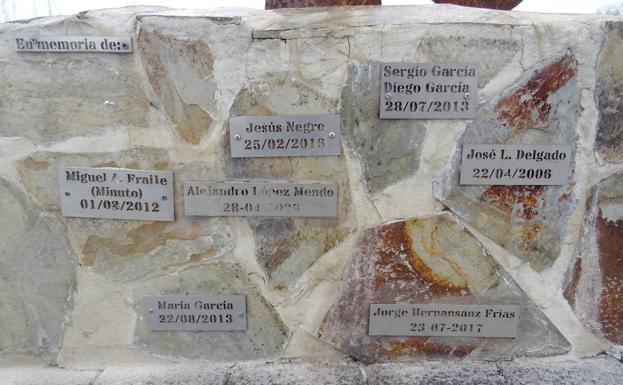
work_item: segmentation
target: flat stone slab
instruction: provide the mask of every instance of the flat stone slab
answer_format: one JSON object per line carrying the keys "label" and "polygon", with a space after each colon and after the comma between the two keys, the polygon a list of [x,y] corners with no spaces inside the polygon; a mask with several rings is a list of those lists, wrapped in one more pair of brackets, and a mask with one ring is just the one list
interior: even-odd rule
{"label": "flat stone slab", "polygon": [[623,42],[620,37],[623,32],[623,22],[607,22],[606,27],[607,31],[600,55],[597,70],[597,82],[595,93],[599,111],[598,127],[595,142],[595,152],[598,159],[601,163],[619,163],[623,161],[623,107],[620,101],[620,95],[623,89],[623,68],[621,64],[623,57]]}
{"label": "flat stone slab", "polygon": [[529,144],[570,145],[575,148],[576,136],[575,129],[581,112],[580,93],[576,83],[577,60],[569,51],[552,57],[524,72],[520,78],[500,95],[496,95],[482,104],[473,123],[469,125],[459,140],[445,171],[434,180],[433,194],[446,206],[489,238],[531,266],[535,270],[540,271],[552,265],[560,253],[561,242],[567,229],[567,220],[576,206],[575,182],[573,178],[564,186],[479,186],[459,184],[459,172],[463,144]]}
{"label": "flat stone slab", "polygon": [[49,214],[40,212],[24,192],[15,185],[0,176],[0,228],[2,229],[0,239],[0,325],[0,353],[33,353],[45,360],[53,361],[62,344],[68,315],[73,306],[73,295],[77,285],[76,270],[76,257],[70,246],[65,227],[58,219]]}
{"label": "flat stone slab", "polygon": [[235,245],[231,228],[226,222],[208,218],[198,221],[182,216],[183,206],[182,182],[194,178],[208,178],[206,168],[198,162],[190,163],[173,163],[165,150],[151,147],[138,146],[124,151],[91,153],[41,152],[32,153],[18,164],[19,173],[25,188],[39,205],[52,213],[59,213],[58,169],[62,166],[73,166],[104,167],[174,171],[176,220],[172,222],[162,222],[94,219],[88,218],[66,218],[66,226],[74,235],[76,244],[81,250],[81,265],[90,268],[107,279],[119,282],[126,282],[156,274],[167,268],[185,263],[198,263],[204,260],[228,256]]}
{"label": "flat stone slab", "polygon": [[[332,181],[337,182],[338,192],[338,218],[249,218],[248,222],[255,235],[256,255],[259,264],[266,272],[273,287],[282,288],[292,283],[312,264],[354,230],[351,215],[351,204],[350,187],[345,155],[316,157],[230,158],[229,134],[225,134],[222,139],[225,175],[229,178],[242,179]],[[258,81],[249,80],[249,85],[241,89],[234,100],[229,116],[295,115],[308,114],[328,114],[337,112],[336,101],[324,96],[316,89],[300,82],[290,80],[280,74],[269,76],[266,80]]]}
{"label": "flat stone slab", "polygon": [[417,172],[422,145],[426,131],[426,127],[421,121],[413,120],[380,120],[379,115],[379,107],[380,89],[377,85],[381,76],[381,63],[365,62],[349,63],[347,79],[342,92],[342,107],[341,114],[343,131],[350,148],[357,152],[363,164],[363,170],[367,187],[371,193],[376,193],[406,177],[412,176]]}
{"label": "flat stone slab", "polygon": [[[137,316],[137,323],[135,333],[135,345],[150,353],[162,356],[208,359],[216,361],[261,359],[277,359],[287,341],[288,331],[273,307],[259,292],[248,279],[246,272],[237,265],[225,262],[196,265],[184,270],[134,283],[132,290],[133,301]],[[238,294],[246,296],[247,329],[243,331],[151,331],[145,318],[146,310],[142,299],[149,295],[184,295],[186,294],[200,295],[215,294]]]}
{"label": "flat stone slab", "polygon": [[[319,331],[320,337],[343,351],[364,362],[406,361],[430,358],[438,359],[507,360],[522,356],[544,356],[562,354],[568,351],[569,344],[545,316],[464,226],[451,214],[446,212],[427,218],[395,221],[369,229],[363,233],[343,274],[341,291],[338,299],[325,317]],[[403,336],[368,336],[369,304],[390,304],[394,303],[431,304],[449,304],[518,305],[520,310],[517,338],[491,338]]]}
{"label": "flat stone slab", "polygon": [[578,243],[576,259],[567,276],[564,294],[581,321],[594,333],[601,336],[618,345],[623,345],[623,253],[623,177],[623,173],[617,173],[601,181],[593,188],[581,237]]}

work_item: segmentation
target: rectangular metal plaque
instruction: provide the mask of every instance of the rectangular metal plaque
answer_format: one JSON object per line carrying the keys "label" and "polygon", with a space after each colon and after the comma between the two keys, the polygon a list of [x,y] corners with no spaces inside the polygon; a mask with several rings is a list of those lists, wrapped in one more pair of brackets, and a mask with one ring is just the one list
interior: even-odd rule
{"label": "rectangular metal plaque", "polygon": [[231,156],[235,158],[242,157],[269,157],[292,156],[332,156],[339,155],[341,150],[340,131],[340,115],[305,115],[283,116],[245,116],[229,118],[230,134]]}
{"label": "rectangular metal plaque", "polygon": [[82,53],[132,53],[133,49],[131,37],[111,37],[89,36],[37,36],[35,37],[18,37],[15,39],[16,51],[23,52],[57,52],[61,53],[65,52]]}
{"label": "rectangular metal plaque", "polygon": [[478,64],[449,62],[435,62],[431,63],[383,63],[381,66],[380,119],[459,119],[475,117],[478,101],[477,96],[479,76],[479,69]]}
{"label": "rectangular metal plaque", "polygon": [[246,300],[245,295],[166,295],[162,296],[145,296],[143,300],[145,311],[145,317],[147,325],[150,330],[206,331],[243,331],[247,329],[246,308]]}
{"label": "rectangular metal plaque", "polygon": [[519,305],[465,305],[443,304],[370,304],[369,335],[390,336],[435,336],[478,337],[495,337],[516,338],[519,319]]}
{"label": "rectangular metal plaque", "polygon": [[102,218],[117,219],[162,221],[174,221],[173,176],[172,172],[136,170],[129,169],[103,168],[60,167],[59,174],[61,209],[63,215],[69,217]]}
{"label": "rectangular metal plaque", "polygon": [[564,185],[568,182],[571,172],[571,162],[573,158],[573,146],[563,145],[480,145],[464,144],[462,151],[462,159],[460,173],[460,185]]}
{"label": "rectangular metal plaque", "polygon": [[227,180],[229,181],[193,182],[184,183],[184,197],[185,215],[190,216],[219,216],[258,217],[262,216],[271,217],[336,217],[338,192],[336,182],[299,182],[248,180]]}

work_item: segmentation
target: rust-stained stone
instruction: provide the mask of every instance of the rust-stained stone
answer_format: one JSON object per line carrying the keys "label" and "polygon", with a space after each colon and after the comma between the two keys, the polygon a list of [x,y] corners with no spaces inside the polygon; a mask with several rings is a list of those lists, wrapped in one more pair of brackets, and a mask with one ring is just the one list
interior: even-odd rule
{"label": "rust-stained stone", "polygon": [[174,31],[156,27],[148,22],[141,22],[138,34],[138,51],[150,84],[157,99],[154,104],[161,105],[176,126],[178,134],[183,141],[193,144],[198,144],[203,136],[208,130],[212,121],[212,117],[206,109],[214,104],[214,95],[216,87],[213,78],[213,57],[209,46],[205,40],[200,37],[184,34],[183,36]]}
{"label": "rust-stained stone", "polygon": [[[544,356],[562,354],[568,350],[569,344],[543,314],[485,250],[481,244],[449,213],[443,213],[429,218],[404,220],[381,225],[364,232],[343,275],[343,282],[339,298],[327,314],[320,328],[319,335],[325,340],[358,359],[366,362],[405,361],[422,358],[510,359],[523,356]],[[520,317],[517,338],[405,337],[368,336],[368,316],[370,303],[436,303],[459,304],[511,304],[520,306]]]}
{"label": "rust-stained stone", "polygon": [[595,91],[599,112],[598,128],[595,143],[595,151],[600,163],[617,163],[623,161],[623,106],[620,101],[623,93],[623,22],[607,22],[605,38],[600,54],[597,71],[598,78]]}
{"label": "rust-stained stone", "polygon": [[[256,256],[260,265],[265,269],[273,287],[281,287],[294,281],[317,259],[339,243],[354,228],[350,216],[350,192],[347,169],[344,156],[314,157],[230,158],[229,134],[225,133],[223,140],[225,173],[228,178],[253,179],[268,179],[334,181],[338,184],[338,218],[249,218],[248,222],[255,235]],[[275,79],[267,82],[254,83],[241,90],[233,104],[229,116],[262,115],[330,114],[336,112],[336,102],[323,97],[308,86],[292,80]]]}
{"label": "rust-stained stone", "polygon": [[444,4],[445,3],[471,7],[484,8],[494,9],[501,10],[510,10],[514,8],[522,2],[522,0],[432,0],[436,3]]}
{"label": "rust-stained stone", "polygon": [[551,144],[574,145],[576,141],[575,127],[581,110],[579,89],[576,84],[577,63],[571,53],[565,53],[526,72],[517,82],[501,95],[493,97],[482,104],[473,123],[467,127],[458,144],[446,169],[434,182],[434,195],[454,212],[487,236],[538,271],[551,266],[559,254],[561,241],[566,231],[567,219],[576,205],[574,177],[565,186],[462,186],[458,184],[462,144]]}
{"label": "rust-stained stone", "polygon": [[341,6],[373,5],[381,5],[381,0],[266,0],[265,5],[265,9],[295,8],[316,7]]}
{"label": "rust-stained stone", "polygon": [[494,107],[494,111],[497,115],[497,119],[503,127],[512,131],[516,131],[538,127],[548,120],[552,109],[552,105],[549,99],[551,94],[557,91],[576,75],[576,66],[575,59],[572,55],[568,54],[534,71],[534,72],[526,82],[509,94],[501,98]]}
{"label": "rust-stained stone", "polygon": [[577,257],[568,274],[564,294],[578,316],[592,331],[614,343],[623,345],[623,181],[623,173],[618,173],[602,181],[593,189],[581,238],[578,244]]}

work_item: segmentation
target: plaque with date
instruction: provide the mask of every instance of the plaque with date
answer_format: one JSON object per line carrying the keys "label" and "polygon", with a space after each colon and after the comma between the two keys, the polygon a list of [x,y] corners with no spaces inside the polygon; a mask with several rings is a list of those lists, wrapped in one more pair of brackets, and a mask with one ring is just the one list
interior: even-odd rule
{"label": "plaque with date", "polygon": [[60,167],[59,172],[60,196],[62,215],[69,217],[98,218],[161,221],[174,221],[173,176],[172,172],[135,170],[130,169],[104,168]]}
{"label": "plaque with date", "polygon": [[519,319],[519,305],[466,305],[444,304],[371,304],[369,316],[369,335],[384,336],[433,336],[456,337],[493,337],[516,338]]}
{"label": "plaque with date", "polygon": [[475,117],[478,103],[477,95],[479,76],[479,66],[471,63],[435,62],[433,63],[382,63],[381,68],[380,119],[463,119]]}
{"label": "plaque with date", "polygon": [[146,324],[150,330],[185,331],[243,331],[247,329],[246,308],[246,295],[213,294],[211,295],[176,295],[146,296],[143,300]]}
{"label": "plaque with date", "polygon": [[462,150],[462,157],[460,179],[460,185],[565,185],[568,181],[572,171],[571,163],[573,159],[572,146],[564,145],[530,145],[464,144]]}
{"label": "plaque with date", "polygon": [[282,116],[245,116],[230,118],[229,122],[231,153],[232,158],[249,157],[313,156],[335,156],[340,154],[341,145],[340,136],[340,115],[304,115]]}
{"label": "plaque with date", "polygon": [[248,180],[226,180],[209,182],[190,182],[184,183],[184,197],[185,215],[190,216],[228,216],[251,217],[337,217],[337,201],[338,197],[337,186],[336,182],[300,182],[278,181]]}

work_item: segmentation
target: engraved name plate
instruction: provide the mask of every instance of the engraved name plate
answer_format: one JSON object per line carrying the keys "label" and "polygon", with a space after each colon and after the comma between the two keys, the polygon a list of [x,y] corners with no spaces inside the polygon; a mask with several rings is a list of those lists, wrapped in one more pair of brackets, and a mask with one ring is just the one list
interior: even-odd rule
{"label": "engraved name plate", "polygon": [[60,195],[62,215],[69,217],[100,218],[160,221],[174,221],[173,176],[172,172],[135,170],[130,169],[102,168],[61,167],[59,171]]}
{"label": "engraved name plate", "polygon": [[479,67],[475,64],[468,63],[437,62],[433,63],[382,63],[381,68],[380,119],[458,119],[475,117],[478,101],[477,97],[479,74]]}
{"label": "engraved name plate", "polygon": [[460,174],[460,185],[564,185],[568,182],[571,172],[571,162],[573,158],[572,147],[567,145],[479,145],[463,144]]}
{"label": "engraved name plate", "polygon": [[246,308],[246,300],[245,295],[165,295],[161,296],[146,296],[142,299],[145,310],[145,317],[148,328],[155,331],[159,330],[200,331],[243,331],[247,329]]}
{"label": "engraved name plate", "polygon": [[516,338],[519,317],[519,305],[464,305],[442,304],[370,304],[369,335],[388,336],[420,336],[495,337]]}
{"label": "engraved name plate", "polygon": [[221,216],[258,217],[262,216],[271,217],[336,217],[338,192],[336,182],[297,182],[250,180],[229,180],[225,181],[201,182],[192,182],[184,183],[184,195],[185,215],[190,216]]}
{"label": "engraved name plate", "polygon": [[21,52],[55,52],[60,53],[64,52],[83,53],[132,53],[133,49],[131,37],[111,37],[89,36],[37,36],[35,37],[18,37],[15,39],[16,51]]}
{"label": "engraved name plate", "polygon": [[230,134],[231,156],[235,158],[242,157],[269,157],[292,156],[334,156],[340,154],[340,115],[295,115],[293,116],[245,116],[230,118]]}

